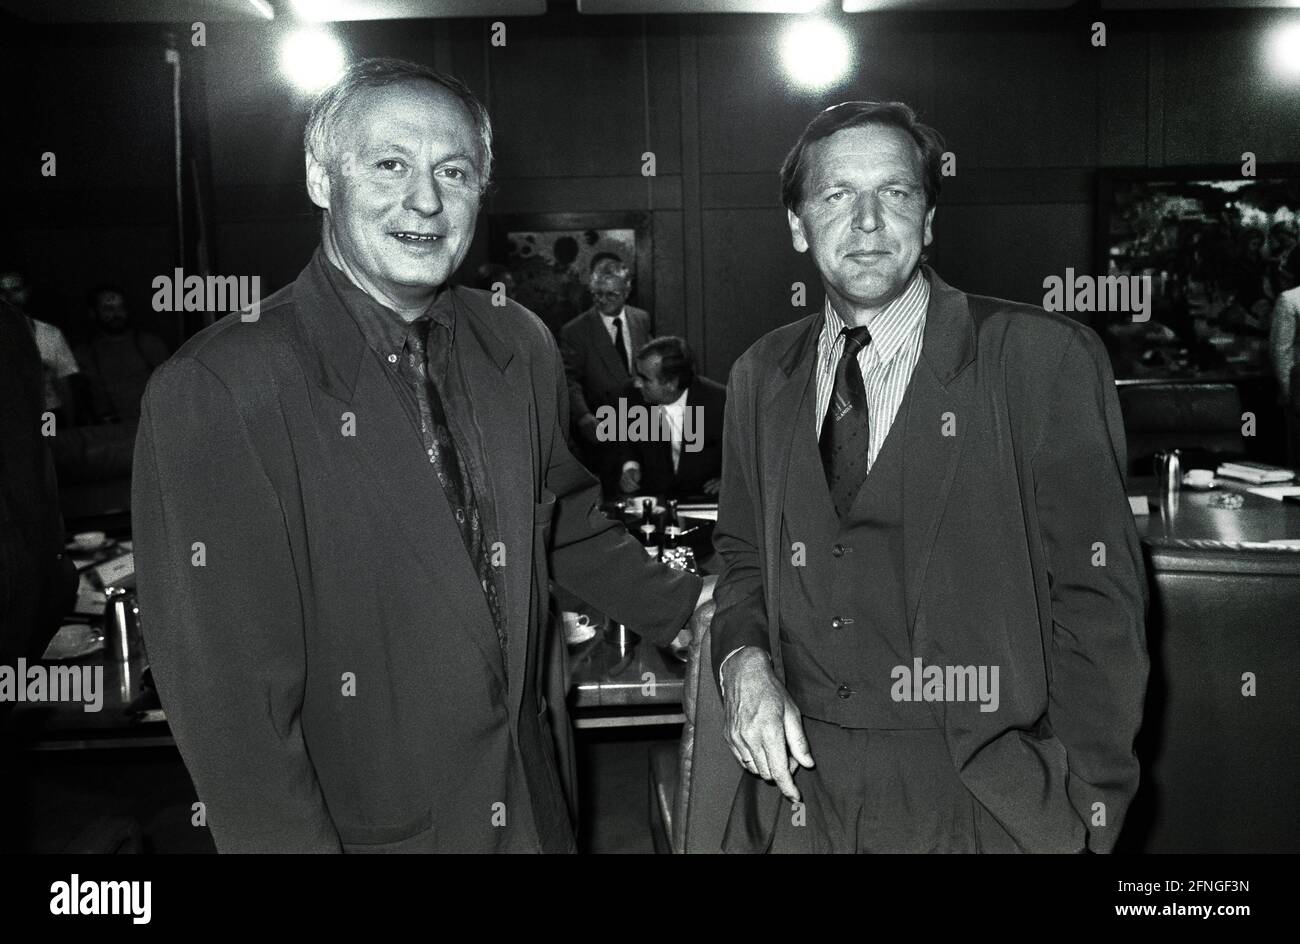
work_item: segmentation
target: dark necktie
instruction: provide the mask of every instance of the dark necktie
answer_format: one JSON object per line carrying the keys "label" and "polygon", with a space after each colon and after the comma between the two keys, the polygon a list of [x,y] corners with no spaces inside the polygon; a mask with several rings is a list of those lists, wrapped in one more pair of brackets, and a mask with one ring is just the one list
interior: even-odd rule
{"label": "dark necktie", "polygon": [[832,394],[821,430],[819,445],[827,482],[838,515],[842,518],[849,511],[867,475],[870,434],[867,397],[857,355],[872,340],[867,327],[843,328],[845,340],[842,353],[836,366]]}
{"label": "dark necktie", "polygon": [[504,672],[507,662],[507,639],[489,554],[471,478],[457,450],[449,428],[443,403],[435,382],[428,372],[427,355],[432,319],[425,318],[415,323],[408,351],[408,364],[419,377],[416,386],[421,422],[421,433],[427,457],[434,467],[484,592],[501,648]]}
{"label": "dark necktie", "polygon": [[624,342],[622,327],[621,317],[616,317],[613,321],[616,330],[613,343],[618,355],[621,364],[626,368],[628,367],[628,360]]}

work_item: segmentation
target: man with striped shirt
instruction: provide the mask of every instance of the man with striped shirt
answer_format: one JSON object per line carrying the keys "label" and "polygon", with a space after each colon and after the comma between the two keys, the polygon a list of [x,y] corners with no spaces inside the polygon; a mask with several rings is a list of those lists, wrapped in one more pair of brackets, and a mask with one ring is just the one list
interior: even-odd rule
{"label": "man with striped shirt", "polygon": [[1148,665],[1144,639],[1146,592],[1138,541],[1123,489],[1124,436],[1108,360],[1095,333],[1064,315],[954,290],[921,262],[932,235],[943,145],[902,103],[849,102],[825,110],[809,125],[782,166],[782,188],[794,249],[812,254],[826,291],[824,310],[764,336],[736,362],[728,387],[720,510],[715,542],[724,563],[709,643],[726,711],[726,740],[738,762],[724,846],[729,851],[891,852],[1110,851],[1139,780],[1132,742],[1140,723]]}

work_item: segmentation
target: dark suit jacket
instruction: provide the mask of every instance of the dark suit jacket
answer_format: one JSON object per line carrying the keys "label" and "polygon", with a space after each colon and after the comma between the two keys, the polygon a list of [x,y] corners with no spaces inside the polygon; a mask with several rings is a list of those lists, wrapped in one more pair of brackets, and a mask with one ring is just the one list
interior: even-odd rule
{"label": "dark suit jacket", "polygon": [[[663,441],[628,442],[623,444],[619,464],[631,460],[641,465],[641,492],[668,495],[674,497],[702,495],[704,482],[720,476],[722,439],[726,394],[725,388],[714,381],[698,376],[687,392],[687,410],[702,409],[702,427],[697,426],[692,435],[702,437],[701,448],[696,452],[689,451],[684,443],[676,472],[672,466],[671,443]],[[637,392],[634,402],[644,406],[644,401]]]}
{"label": "dark suit jacket", "polygon": [[[593,307],[565,324],[560,331],[560,345],[568,381],[570,414],[575,423],[589,413],[593,414],[602,405],[615,404],[632,375],[620,362],[598,310]],[[634,358],[638,349],[652,339],[650,317],[644,310],[628,305],[625,332],[630,356]]]}
{"label": "dark suit jacket", "polygon": [[509,632],[508,686],[482,589],[421,444],[378,358],[318,271],[309,266],[292,285],[268,298],[254,324],[229,316],[192,338],[149,382],[136,452],[133,491],[134,533],[142,623],[161,698],[220,851],[569,851],[574,843],[554,745],[569,732],[555,636],[547,625],[548,576],[610,614],[666,641],[690,617],[700,580],[655,566],[622,527],[597,511],[598,486],[565,449],[565,379],[553,339],[538,318],[514,303],[495,309],[484,292],[454,287],[461,320],[456,336],[483,443],[505,568],[504,608]]}
{"label": "dark suit jacket", "polygon": [[[905,440],[904,515],[905,594],[913,652],[927,665],[999,665],[1001,708],[985,714],[975,703],[930,703],[946,734],[955,770],[974,796],[1026,851],[1061,851],[1112,850],[1140,775],[1132,744],[1140,723],[1148,667],[1144,623],[1147,594],[1139,544],[1123,486],[1124,432],[1108,359],[1094,331],[1061,315],[952,289],[927,269],[932,286],[921,355],[913,375],[910,410],[895,419]],[[710,632],[715,666],[736,647],[755,644],[770,652],[781,676],[777,594],[780,526],[786,475],[795,412],[814,368],[821,311],[760,338],[738,361],[730,375],[720,511],[714,541],[726,564],[716,591],[717,612]],[[768,847],[780,797],[776,788],[739,771],[726,848],[757,851]],[[948,419],[955,421],[955,436],[940,432]]]}
{"label": "dark suit jacket", "polygon": [[[78,580],[75,567],[64,554],[64,525],[60,514],[57,482],[48,439],[41,434],[44,397],[42,368],[38,349],[24,313],[0,301],[0,663],[14,665],[19,657],[38,658],[57,629],[61,616],[73,608]],[[9,704],[0,703],[0,724]]]}

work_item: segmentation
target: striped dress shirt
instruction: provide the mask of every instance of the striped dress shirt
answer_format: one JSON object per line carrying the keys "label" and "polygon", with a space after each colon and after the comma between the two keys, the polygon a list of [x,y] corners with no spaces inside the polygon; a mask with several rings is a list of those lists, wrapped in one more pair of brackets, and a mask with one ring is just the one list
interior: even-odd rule
{"label": "striped dress shirt", "polygon": [[[870,471],[894,421],[920,354],[930,289],[919,266],[908,285],[900,295],[867,321],[872,341],[858,353],[867,398],[870,435],[867,462]],[[843,351],[844,339],[841,332],[846,325],[827,298],[824,308],[824,325],[818,344],[816,371],[816,432],[819,436],[832,393],[836,366]]]}

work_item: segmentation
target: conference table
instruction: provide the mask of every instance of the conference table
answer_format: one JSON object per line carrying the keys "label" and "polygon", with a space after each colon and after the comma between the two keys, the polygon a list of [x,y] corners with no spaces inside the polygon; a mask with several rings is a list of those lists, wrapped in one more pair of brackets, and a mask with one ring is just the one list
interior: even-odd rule
{"label": "conference table", "polygon": [[[681,706],[686,667],[670,650],[643,640],[631,646],[622,646],[605,631],[610,628],[601,613],[589,611],[601,628],[593,638],[568,648],[568,668],[571,681],[570,707],[578,728],[623,727],[681,723]],[[1181,491],[1171,498],[1160,498],[1153,479],[1132,479],[1127,490],[1131,497],[1145,497],[1149,513],[1134,516],[1139,536],[1149,550],[1188,544],[1263,551],[1300,551],[1300,504],[1278,501],[1250,493],[1247,485],[1219,480],[1219,487],[1205,492]],[[84,712],[80,704],[24,704],[16,706],[11,719],[21,741],[31,750],[68,750],[168,746],[173,744],[162,710],[128,711],[141,693],[141,680],[146,666],[143,650],[137,648],[126,662],[108,657],[105,649],[70,664],[103,667],[105,696],[101,712]],[[1233,509],[1215,507],[1216,496],[1230,493],[1242,495],[1243,506]],[[717,562],[708,552],[697,554],[703,573],[716,572]]]}
{"label": "conference table", "polygon": [[[1184,542],[1205,542],[1225,548],[1280,550],[1292,548],[1300,550],[1300,504],[1264,497],[1249,491],[1255,486],[1222,478],[1216,480],[1216,488],[1203,491],[1184,489],[1167,498],[1158,494],[1154,478],[1131,480],[1128,492],[1133,497],[1143,496],[1147,499],[1150,514],[1134,516],[1138,531],[1143,542],[1151,546],[1166,546]],[[1216,501],[1223,495],[1239,495],[1244,501],[1240,508],[1216,507]]]}

